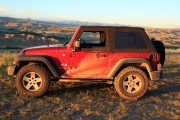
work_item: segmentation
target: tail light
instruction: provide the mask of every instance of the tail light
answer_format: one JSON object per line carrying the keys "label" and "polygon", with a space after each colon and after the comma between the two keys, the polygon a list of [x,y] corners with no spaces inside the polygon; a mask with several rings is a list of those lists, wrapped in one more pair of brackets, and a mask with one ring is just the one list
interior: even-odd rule
{"label": "tail light", "polygon": [[154,54],[150,55],[149,59],[152,61],[159,62],[160,62],[160,55],[157,53],[152,53]]}

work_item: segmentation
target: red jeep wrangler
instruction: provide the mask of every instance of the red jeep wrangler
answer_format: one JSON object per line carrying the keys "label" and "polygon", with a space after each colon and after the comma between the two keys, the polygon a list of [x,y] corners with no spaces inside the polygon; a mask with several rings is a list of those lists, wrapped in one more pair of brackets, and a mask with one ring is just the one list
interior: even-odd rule
{"label": "red jeep wrangler", "polygon": [[14,60],[14,64],[8,68],[8,75],[16,75],[16,87],[20,95],[27,96],[41,96],[47,91],[50,80],[56,80],[60,82],[102,82],[110,84],[114,84],[115,89],[119,95],[122,99],[135,100],[141,97],[146,93],[148,86],[148,80],[156,80],[160,79],[161,67],[164,63],[165,56],[165,52],[164,46],[160,41],[150,40],[143,28],[131,27],[122,27],[100,26],[80,26],[76,31],[71,40],[68,44],[59,44],[55,45],[34,47],[25,49],[20,52],[18,57]]}

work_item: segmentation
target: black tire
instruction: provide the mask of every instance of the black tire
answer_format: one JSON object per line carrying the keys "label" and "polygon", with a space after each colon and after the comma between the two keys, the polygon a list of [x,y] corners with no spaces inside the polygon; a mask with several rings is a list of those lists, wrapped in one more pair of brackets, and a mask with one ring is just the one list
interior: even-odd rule
{"label": "black tire", "polygon": [[[33,64],[31,65],[27,65],[21,68],[17,74],[16,79],[16,87],[19,95],[26,97],[35,97],[42,96],[48,89],[50,74],[49,73],[43,66],[37,64]],[[33,81],[40,80],[40,82],[32,83],[32,80],[33,79]],[[25,83],[27,79],[28,79],[28,83],[27,84]],[[33,78],[32,79],[31,78],[33,75],[33,73],[35,77]],[[38,90],[32,90],[36,88]],[[29,79],[31,79],[31,83],[30,81],[29,83],[30,80]],[[28,77],[29,76],[31,77]],[[37,87],[34,87],[35,86]]]}
{"label": "black tire", "polygon": [[160,62],[163,67],[165,60],[165,47],[163,43],[161,41],[153,40],[152,42],[156,50],[160,56]]}
{"label": "black tire", "polygon": [[[136,100],[143,96],[147,91],[148,87],[148,79],[145,73],[145,72],[140,69],[136,67],[130,67],[132,66],[128,67],[127,67],[122,70],[117,76],[114,81],[114,85],[115,89],[121,98],[128,100]],[[132,74],[132,80],[130,80],[135,82],[128,82],[130,81],[128,77],[131,76]],[[135,86],[139,86],[139,88],[137,87],[136,91],[133,91],[135,88],[132,87],[133,85]],[[130,88],[131,87],[131,92],[133,93],[128,92],[128,88]],[[135,80],[136,78],[136,82]],[[139,84],[138,82],[139,80]],[[124,84],[125,83],[127,84]]]}

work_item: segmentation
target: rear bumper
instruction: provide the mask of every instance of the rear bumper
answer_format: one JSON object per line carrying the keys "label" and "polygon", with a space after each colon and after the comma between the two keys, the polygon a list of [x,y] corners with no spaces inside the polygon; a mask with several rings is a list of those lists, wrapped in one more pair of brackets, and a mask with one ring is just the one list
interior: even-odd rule
{"label": "rear bumper", "polygon": [[151,80],[159,80],[163,77],[163,73],[161,64],[158,64],[158,68],[157,66],[158,70],[159,71],[152,71],[151,74]]}
{"label": "rear bumper", "polygon": [[151,76],[152,76],[151,80],[160,80],[161,79],[163,75],[163,71],[153,71],[152,73],[151,71]]}
{"label": "rear bumper", "polygon": [[13,65],[9,66],[7,70],[8,74],[8,75],[13,76],[15,75],[17,68],[17,66],[16,65]]}

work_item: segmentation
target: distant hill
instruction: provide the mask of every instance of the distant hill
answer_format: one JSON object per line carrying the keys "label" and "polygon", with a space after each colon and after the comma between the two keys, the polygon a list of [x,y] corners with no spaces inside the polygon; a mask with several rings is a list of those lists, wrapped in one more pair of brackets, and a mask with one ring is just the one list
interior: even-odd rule
{"label": "distant hill", "polygon": [[[106,25],[113,25],[115,24],[108,24],[100,23],[90,22],[74,21],[53,21],[41,20],[25,19],[16,18],[6,17],[0,17],[1,26],[5,26],[4,25],[11,27],[16,27],[20,28],[25,26],[29,26],[29,28],[38,28],[47,27],[52,25],[63,26],[73,26],[88,25],[95,25],[99,26]],[[115,25],[120,25],[121,24],[117,24]]]}
{"label": "distant hill", "polygon": [[[39,45],[50,44],[54,44],[63,43],[66,41],[70,40],[74,32],[79,25],[99,25],[99,26],[103,25],[107,25],[120,26],[119,24],[112,24],[94,23],[75,21],[58,21],[60,22],[54,21],[48,21],[38,20],[24,19],[5,17],[0,17],[0,49],[3,48],[3,49],[8,48],[24,48]],[[178,51],[180,52],[180,28],[174,29],[170,29],[150,28],[146,28],[146,30],[149,36],[161,41],[166,45],[167,51],[173,52]]]}
{"label": "distant hill", "polygon": [[50,22],[38,21],[27,19],[22,19],[6,17],[0,17],[0,48],[4,48],[2,49],[9,48],[24,48],[38,45],[51,44],[63,43],[71,38],[76,28],[76,26],[67,25],[62,23],[54,23]]}

